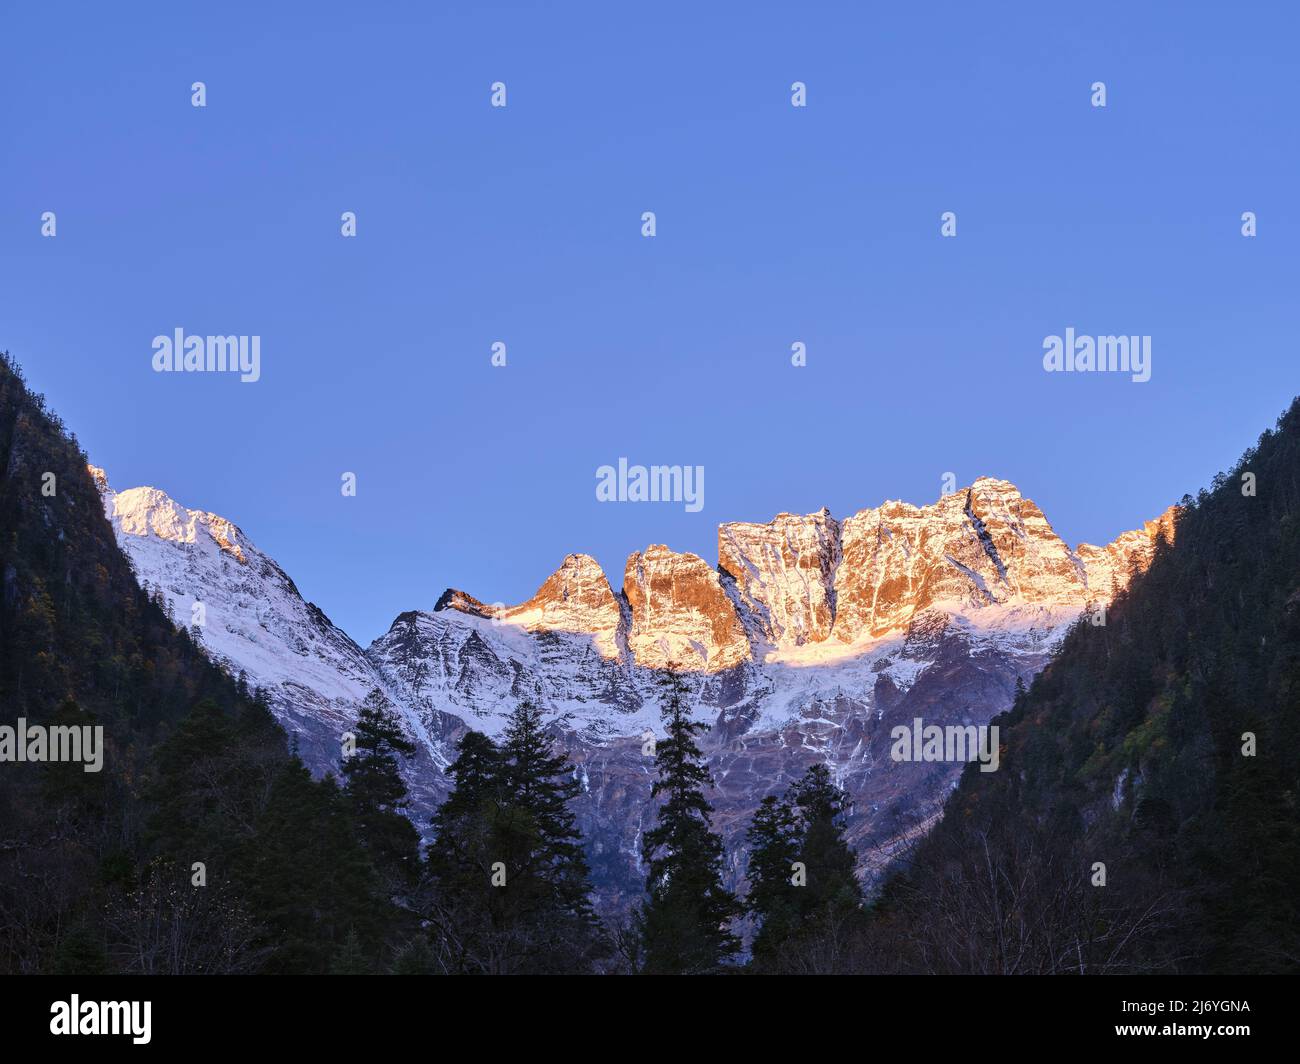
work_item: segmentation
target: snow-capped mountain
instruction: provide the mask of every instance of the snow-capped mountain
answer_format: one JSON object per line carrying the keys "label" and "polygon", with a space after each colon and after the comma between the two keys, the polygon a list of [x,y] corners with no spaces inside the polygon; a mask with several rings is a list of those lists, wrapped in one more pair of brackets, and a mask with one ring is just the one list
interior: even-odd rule
{"label": "snow-capped mountain", "polygon": [[[162,492],[147,486],[114,493],[102,470],[91,467],[110,523],[144,590],[162,595],[176,625],[186,628],[213,660],[263,693],[286,730],[293,737],[305,762],[319,773],[338,766],[343,735],[355,721],[361,701],[375,688],[387,691],[387,681],[364,651],[317,607],[303,599],[290,577],[236,526],[218,515],[181,506]],[[408,780],[424,808],[441,799],[442,737],[427,733],[421,721],[408,715],[407,724],[421,751]]]}
{"label": "snow-capped mountain", "polygon": [[366,693],[378,687],[393,701],[421,752],[408,774],[422,828],[442,794],[455,740],[468,728],[498,735],[512,705],[526,697],[545,707],[585,786],[578,810],[603,903],[616,908],[640,890],[639,837],[652,820],[653,761],[643,752],[643,734],[659,730],[656,676],[671,663],[689,673],[700,717],[713,725],[705,743],[717,785],[716,820],[734,856],[751,812],[764,795],[782,790],[814,760],[825,760],[856,802],[850,830],[868,878],[937,815],[962,766],[949,763],[899,763],[889,759],[890,731],[896,724],[984,724],[1009,706],[1017,677],[1028,678],[1045,664],[1063,632],[1089,604],[1104,605],[1149,558],[1160,530],[1172,535],[1172,511],[1105,546],[1066,547],[1037,506],[1006,481],[984,478],[925,507],[892,501],[838,521],[826,512],[719,526],[718,564],[656,544],[629,557],[618,592],[592,557],[571,554],[526,603],[493,609],[463,591],[448,590],[429,611],[406,611],[365,651],[299,594],[291,579],[238,528],[218,515],[187,509],[151,487],[114,493],[96,470],[109,519],[142,584],[164,595],[178,623],[191,628],[214,659],[261,690],[315,772],[337,766],[341,740]]}

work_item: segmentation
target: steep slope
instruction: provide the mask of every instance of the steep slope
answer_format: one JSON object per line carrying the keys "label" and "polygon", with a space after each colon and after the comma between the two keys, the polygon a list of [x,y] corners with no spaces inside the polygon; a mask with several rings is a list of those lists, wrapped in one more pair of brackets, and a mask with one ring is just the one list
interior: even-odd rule
{"label": "steep slope", "polygon": [[441,771],[466,727],[498,735],[510,706],[527,697],[542,706],[581,772],[585,791],[578,811],[606,904],[617,906],[640,888],[638,840],[649,810],[650,762],[642,752],[642,735],[660,728],[654,672],[673,663],[688,672],[701,717],[715,726],[705,741],[718,784],[718,821],[734,855],[751,810],[765,794],[781,789],[813,760],[826,760],[857,802],[851,830],[867,876],[875,876],[897,849],[933,820],[961,768],[954,764],[898,764],[888,758],[890,729],[919,716],[932,723],[983,724],[1009,705],[1016,681],[1042,668],[1063,632],[1089,602],[1109,600],[1111,589],[1150,559],[1157,522],[1101,548],[1066,548],[1036,506],[1005,481],[983,479],[924,508],[893,502],[838,521],[829,514],[780,515],[768,524],[726,524],[719,528],[719,566],[655,545],[630,557],[618,592],[593,558],[571,554],[528,601],[512,607],[490,607],[462,591],[448,590],[430,612],[406,611],[364,652],[299,595],[290,578],[236,527],[213,515],[184,508],[153,488],[104,493],[105,508],[143,583],[161,591],[181,621],[202,601],[208,614],[199,638],[215,659],[262,691],[318,773],[336,766],[339,740],[367,691],[380,686],[398,706],[421,755],[409,772],[421,827],[446,788]]}
{"label": "steep slope", "polygon": [[[1001,721],[1003,753],[999,772],[965,774],[939,828],[920,845],[905,873],[891,880],[875,931],[874,960],[924,972],[1295,971],[1300,967],[1300,544],[1300,404],[1298,400],[1225,477],[1181,505],[1171,546],[1160,540],[1149,566],[1112,602],[1105,627],[1081,623],[1068,634],[1058,655]],[[1127,569],[1120,547],[1104,562],[1100,553],[1083,556],[1117,581]]]}
{"label": "steep slope", "polygon": [[[214,514],[181,506],[161,491],[145,487],[113,492],[102,469],[91,469],[116,538],[148,592],[161,596],[171,617],[218,664],[260,693],[295,741],[301,757],[319,773],[339,767],[342,737],[355,721],[361,701],[374,689],[387,690],[387,681],[364,652],[315,605],[304,600],[288,575],[234,524]],[[417,718],[405,721],[419,743],[418,763],[408,767],[408,779],[423,809],[441,798],[441,746]]]}
{"label": "steep slope", "polygon": [[258,550],[236,526],[215,514],[184,508],[153,487],[113,492],[102,470],[92,469],[115,534],[148,591],[161,592],[177,624],[187,629],[213,659],[237,676],[242,673],[288,714],[286,720],[310,747],[316,743],[320,723],[331,729],[330,748],[338,745],[337,736],[355,716],[354,706],[383,680],[359,647],[311,604],[303,600],[291,580],[275,562]]}
{"label": "steep slope", "polygon": [[[45,721],[62,699],[72,697],[106,723],[153,728],[172,720],[193,700],[209,697],[231,704],[237,701],[235,686],[183,637],[179,639],[164,615],[141,590],[100,509],[94,485],[78,447],[39,396],[29,393],[15,365],[5,356],[0,361],[0,648],[0,699],[7,715]],[[130,699],[120,696],[129,685]]]}
{"label": "steep slope", "polygon": [[[106,518],[83,453],[7,356],[0,356],[0,712],[9,745],[21,719],[28,735],[58,726],[83,736],[80,757],[45,759],[52,749],[23,745],[29,756],[16,760],[10,747],[0,770],[0,971],[15,973],[215,973],[266,970],[324,971],[340,937],[353,928],[376,953],[396,915],[387,899],[376,894],[337,787],[311,782],[270,713],[167,618],[162,606],[143,591]],[[163,558],[184,561],[186,532],[159,507],[159,527],[179,535]],[[213,534],[234,557],[241,545],[224,523],[213,521]],[[205,890],[192,889],[195,861],[205,867]]]}

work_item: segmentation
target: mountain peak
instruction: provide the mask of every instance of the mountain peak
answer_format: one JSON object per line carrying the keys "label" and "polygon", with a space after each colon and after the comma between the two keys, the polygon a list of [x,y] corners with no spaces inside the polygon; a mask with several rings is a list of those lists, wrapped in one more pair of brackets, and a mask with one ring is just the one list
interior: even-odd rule
{"label": "mountain peak", "polygon": [[102,499],[107,494],[111,493],[111,490],[106,473],[102,468],[92,465],[88,465],[87,468],[96,487]]}
{"label": "mountain peak", "polygon": [[1010,481],[1000,478],[984,475],[975,478],[968,491],[977,488],[982,488],[1008,494],[1020,496],[1021,494],[1017,486]]}
{"label": "mountain peak", "polygon": [[733,578],[741,603],[755,619],[764,637],[773,644],[788,642],[797,645],[824,640],[830,634],[834,617],[834,575],[840,561],[840,525],[825,507],[811,515],[780,514],[765,524],[735,522],[718,526],[719,568]]}
{"label": "mountain peak", "polygon": [[618,657],[618,635],[621,611],[605,573],[597,561],[588,554],[570,553],[528,601],[504,611],[503,620],[530,630],[560,631],[591,636],[602,658]]}
{"label": "mountain peak", "polygon": [[136,487],[115,493],[108,485],[108,480],[102,469],[90,465],[89,470],[99,489],[107,517],[122,536],[152,537],[177,543],[190,544],[212,543],[220,550],[242,564],[247,564],[246,548],[250,545],[239,528],[225,518],[209,512],[189,509],[178,503],[161,490],[151,487]]}
{"label": "mountain peak", "polygon": [[484,603],[467,593],[455,588],[447,588],[438,599],[433,608],[433,612],[440,612],[444,610],[451,610],[473,616],[485,618],[491,618],[497,615],[497,609]]}
{"label": "mountain peak", "polygon": [[567,555],[560,565],[539,588],[532,598],[515,608],[515,610],[548,609],[572,604],[594,609],[600,609],[614,605],[614,597],[607,578],[602,568],[594,558],[587,554],[576,553]]}

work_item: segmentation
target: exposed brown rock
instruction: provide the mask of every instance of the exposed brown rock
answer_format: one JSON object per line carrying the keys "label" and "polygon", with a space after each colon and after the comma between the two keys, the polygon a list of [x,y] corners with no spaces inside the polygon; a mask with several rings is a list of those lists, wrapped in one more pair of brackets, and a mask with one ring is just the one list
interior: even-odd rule
{"label": "exposed brown rock", "polygon": [[623,590],[632,614],[627,644],[637,665],[660,669],[674,663],[688,669],[713,672],[740,664],[751,657],[749,642],[734,605],[723,588],[717,572],[696,554],[674,552],[662,545],[653,545],[630,556],[625,569]]}

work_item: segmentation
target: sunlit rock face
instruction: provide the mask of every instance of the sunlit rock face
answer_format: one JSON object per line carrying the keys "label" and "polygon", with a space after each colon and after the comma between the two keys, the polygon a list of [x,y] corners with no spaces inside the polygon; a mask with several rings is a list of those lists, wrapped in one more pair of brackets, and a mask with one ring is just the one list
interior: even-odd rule
{"label": "sunlit rock face", "polygon": [[808,516],[781,514],[767,524],[731,523],[720,525],[718,537],[719,568],[734,580],[741,605],[754,619],[763,639],[774,645],[796,645],[822,641],[830,635],[835,617],[835,576],[841,561],[841,532],[839,523],[825,509]]}
{"label": "sunlit rock face", "polygon": [[834,637],[846,642],[899,629],[917,612],[943,603],[960,612],[1008,604],[1082,606],[1086,599],[1086,574],[1076,555],[1057,536],[1037,506],[1006,482],[982,477],[966,490],[951,493],[930,506],[918,507],[896,501],[857,514],[843,521],[843,558],[835,584],[837,610]]}
{"label": "sunlit rock face", "polygon": [[711,797],[735,882],[744,878],[744,829],[762,797],[782,791],[814,761],[824,761],[855,804],[849,827],[865,882],[872,883],[891,856],[937,817],[962,765],[897,763],[889,757],[891,728],[919,718],[934,724],[984,724],[1009,706],[1017,678],[1028,679],[1046,664],[1057,642],[1086,606],[1107,603],[1152,557],[1158,536],[1173,537],[1174,510],[1102,546],[1066,547],[1037,506],[1006,481],[985,478],[924,506],[891,501],[837,521],[828,511],[719,526],[718,564],[656,544],[629,557],[617,591],[591,556],[570,554],[526,602],[492,605],[450,589],[428,610],[407,609],[364,651],[301,595],[286,573],[229,520],[183,506],[151,487],[115,493],[96,470],[107,516],[143,585],[164,597],[178,624],[189,626],[212,659],[261,690],[315,772],[337,771],[341,741],[365,695],[377,687],[389,697],[420,753],[403,769],[413,794],[412,816],[422,831],[449,786],[445,769],[468,728],[500,736],[511,708],[526,698],[542,706],[584,789],[575,804],[605,910],[624,912],[641,889],[640,838],[653,821],[653,761],[644,754],[644,733],[661,734],[657,679],[670,664],[686,672],[696,716],[711,726],[702,742],[717,787]]}
{"label": "sunlit rock face", "polygon": [[1077,553],[1086,571],[1090,594],[1097,602],[1108,602],[1126,586],[1133,570],[1143,571],[1151,561],[1157,539],[1163,537],[1171,545],[1174,538],[1177,507],[1171,506],[1155,520],[1145,522],[1143,528],[1124,532],[1111,543],[1101,547],[1084,544],[1079,546]]}
{"label": "sunlit rock face", "polygon": [[714,672],[733,667],[751,659],[751,649],[737,611],[722,585],[718,572],[697,555],[673,552],[660,544],[630,556],[625,569],[623,592],[632,615],[627,642],[635,664],[650,669],[675,665],[686,670]]}
{"label": "sunlit rock face", "polygon": [[570,554],[528,602],[502,612],[502,619],[533,632],[564,632],[589,635],[598,651],[605,658],[617,658],[620,651],[620,630],[622,611],[604,572],[595,559],[583,554]]}

